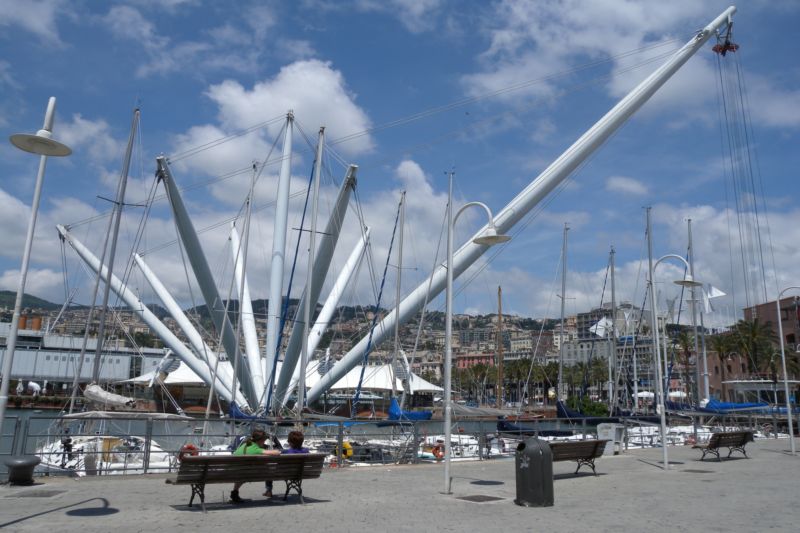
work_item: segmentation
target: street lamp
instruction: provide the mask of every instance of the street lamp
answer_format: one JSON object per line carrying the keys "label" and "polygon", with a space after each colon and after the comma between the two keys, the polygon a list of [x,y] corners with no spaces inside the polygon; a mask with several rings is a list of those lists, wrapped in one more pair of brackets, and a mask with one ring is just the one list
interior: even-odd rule
{"label": "street lamp", "polygon": [[663,470],[669,470],[667,443],[667,434],[665,400],[664,384],[661,373],[661,356],[658,327],[657,310],[655,298],[654,271],[658,264],[667,259],[679,259],[686,267],[687,272],[683,279],[674,282],[684,287],[694,287],[702,285],[695,280],[690,272],[690,266],[684,258],[675,254],[668,254],[660,258],[653,265],[652,254],[652,246],[650,222],[650,211],[648,207],[647,215],[648,254],[649,258],[649,273],[650,303],[653,322],[652,328],[653,334],[653,343],[656,355],[657,406],[660,412],[660,426],[663,456]]}
{"label": "street lamp", "polygon": [[475,206],[483,207],[489,220],[488,228],[479,236],[471,241],[477,245],[490,246],[509,241],[511,236],[498,234],[491,210],[484,204],[480,202],[470,202],[462,206],[453,217],[453,182],[454,172],[449,172],[448,205],[447,261],[445,343],[444,380],[444,421],[445,437],[444,494],[451,494],[450,464],[451,460],[452,386],[451,382],[452,364],[452,314],[453,280],[453,231],[454,225],[460,214],[470,207]]}
{"label": "street lamp", "polygon": [[55,97],[50,97],[43,127],[35,134],[17,134],[10,136],[11,143],[21,150],[41,155],[31,208],[31,211],[22,261],[18,288],[2,369],[2,381],[0,385],[0,436],[2,436],[2,426],[8,401],[8,395],[12,365],[17,339],[19,322],[34,233],[47,158],[49,156],[67,156],[71,154],[71,149],[65,145],[52,139],[52,133],[56,101]]}
{"label": "street lamp", "polygon": [[781,298],[784,293],[789,290],[794,289],[800,290],[800,286],[792,286],[784,289],[779,293],[776,302],[776,308],[777,312],[776,319],[778,326],[780,341],[781,358],[783,375],[784,389],[786,400],[787,415],[791,454],[796,456],[796,447],[794,439],[792,413],[789,392],[788,379],[786,365],[784,339],[782,325],[780,303]]}

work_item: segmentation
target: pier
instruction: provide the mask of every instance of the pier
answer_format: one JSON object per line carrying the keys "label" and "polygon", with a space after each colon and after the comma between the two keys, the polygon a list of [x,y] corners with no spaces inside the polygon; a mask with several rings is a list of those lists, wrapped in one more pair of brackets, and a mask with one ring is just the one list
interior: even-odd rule
{"label": "pier", "polygon": [[[642,531],[671,530],[796,531],[800,516],[795,507],[800,461],[789,454],[789,439],[759,439],[747,446],[749,460],[740,456],[719,462],[715,460],[700,461],[700,452],[688,446],[669,447],[670,471],[662,471],[660,448],[634,450],[597,460],[597,476],[587,473],[574,474],[574,463],[554,463],[554,507],[525,509],[512,503],[516,495],[514,459],[499,459],[453,463],[452,495],[440,494],[442,464],[396,465],[326,469],[321,478],[304,483],[305,506],[295,498],[265,500],[261,484],[246,484],[241,490],[242,497],[251,500],[242,506],[226,503],[230,486],[214,485],[207,486],[207,514],[197,505],[188,508],[189,489],[165,484],[166,475],[37,478],[37,485],[26,487],[0,486],[0,528],[22,532],[55,531],[105,532],[110,531],[239,531],[267,528],[271,531],[364,531],[378,528],[382,531]],[[275,494],[282,494],[283,483],[275,483]]]}

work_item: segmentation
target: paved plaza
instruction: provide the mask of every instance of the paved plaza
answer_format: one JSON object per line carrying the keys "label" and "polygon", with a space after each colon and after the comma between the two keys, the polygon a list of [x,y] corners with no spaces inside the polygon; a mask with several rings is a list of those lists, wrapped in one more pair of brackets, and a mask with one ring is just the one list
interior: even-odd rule
{"label": "paved plaza", "polygon": [[[245,484],[240,493],[251,501],[239,506],[226,503],[229,485],[208,485],[206,514],[198,506],[188,507],[190,487],[165,485],[166,475],[80,478],[37,478],[37,485],[27,487],[0,486],[0,528],[11,531],[149,532],[166,531],[314,531],[337,532],[351,531],[468,532],[520,531],[576,532],[595,531],[800,531],[800,458],[789,455],[789,440],[758,440],[747,447],[749,458],[699,461],[701,453],[688,447],[669,448],[671,471],[662,471],[660,449],[637,450],[597,460],[597,477],[589,470],[574,476],[575,462],[559,462],[554,465],[555,505],[544,509],[515,506],[516,486],[514,460],[504,459],[452,463],[452,495],[444,495],[443,465],[435,464],[346,468],[325,470],[321,478],[304,482],[305,506],[292,495],[286,503],[280,499],[264,500],[262,484]],[[283,483],[275,483],[276,493],[282,493]]]}

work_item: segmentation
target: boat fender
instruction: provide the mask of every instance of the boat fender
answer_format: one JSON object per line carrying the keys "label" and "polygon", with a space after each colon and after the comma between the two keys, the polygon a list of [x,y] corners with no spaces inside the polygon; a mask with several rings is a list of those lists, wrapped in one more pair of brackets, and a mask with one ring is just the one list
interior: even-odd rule
{"label": "boat fender", "polygon": [[181,447],[180,451],[178,455],[178,461],[182,461],[185,456],[195,456],[199,455],[199,449],[194,444],[188,443]]}
{"label": "boat fender", "polygon": [[[344,441],[343,444],[343,452],[342,454],[343,458],[350,458],[352,457],[354,452],[352,446],[348,441]],[[335,455],[338,456],[339,455],[338,450],[338,446],[335,451]]]}
{"label": "boat fender", "polygon": [[437,460],[439,460],[443,459],[445,454],[444,449],[444,445],[442,444],[436,444],[432,449],[432,453]]}

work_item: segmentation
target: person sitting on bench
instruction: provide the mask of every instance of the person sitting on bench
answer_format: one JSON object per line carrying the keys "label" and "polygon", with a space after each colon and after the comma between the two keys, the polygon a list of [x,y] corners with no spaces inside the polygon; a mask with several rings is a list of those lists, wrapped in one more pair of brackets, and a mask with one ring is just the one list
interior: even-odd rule
{"label": "person sitting on bench", "polygon": [[[243,455],[256,455],[260,454],[269,455],[279,455],[281,451],[267,449],[265,444],[267,437],[266,431],[259,429],[255,429],[249,437],[234,451],[234,455],[240,456]],[[230,495],[230,501],[233,503],[242,503],[243,501],[239,495],[239,489],[245,482],[236,482]]]}
{"label": "person sitting on bench", "polygon": [[[280,454],[288,454],[309,453],[309,449],[302,446],[304,441],[304,436],[302,432],[294,430],[290,432],[287,437],[289,448],[281,449]],[[265,491],[264,496],[268,498],[272,498],[272,491],[273,485],[272,481],[267,481],[265,484]]]}

